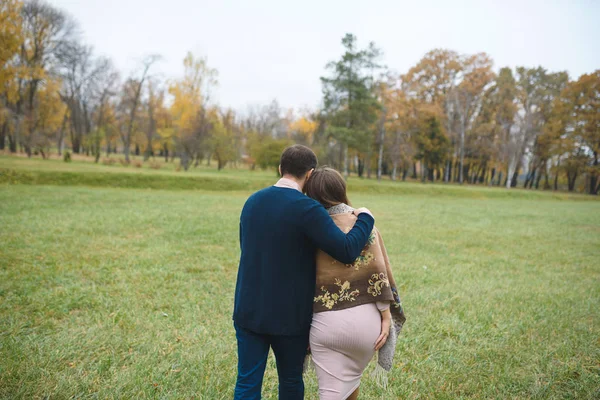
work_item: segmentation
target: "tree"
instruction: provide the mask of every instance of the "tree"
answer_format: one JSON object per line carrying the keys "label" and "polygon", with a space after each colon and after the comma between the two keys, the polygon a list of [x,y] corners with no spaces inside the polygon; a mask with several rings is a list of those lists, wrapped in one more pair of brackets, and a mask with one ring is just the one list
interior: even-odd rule
{"label": "tree", "polygon": [[321,77],[324,97],[324,113],[328,122],[328,136],[333,138],[339,143],[340,161],[345,176],[348,176],[348,146],[353,147],[367,152],[369,158],[371,150],[373,125],[377,119],[377,112],[379,105],[373,91],[373,71],[379,67],[377,60],[381,54],[380,50],[371,42],[366,49],[358,50],[355,35],[347,34],[342,40],[345,52],[339,61],[327,63],[326,68],[332,72],[331,77]]}
{"label": "tree", "polygon": [[292,144],[288,139],[280,139],[266,138],[258,150],[256,158],[256,162],[262,169],[273,168],[277,168],[279,164],[280,160],[281,154],[285,148]]}
{"label": "tree", "polygon": [[10,107],[16,101],[18,93],[18,88],[16,84],[18,70],[15,59],[18,54],[19,46],[22,42],[22,27],[21,11],[22,3],[19,1],[8,0],[0,4],[0,49],[0,107],[0,146],[0,150],[4,149],[7,136],[11,139],[9,132],[12,127],[14,109]]}
{"label": "tree", "polygon": [[110,141],[114,137],[117,130],[116,123],[115,108],[113,103],[113,99],[117,92],[118,82],[119,77],[117,72],[113,69],[112,65],[108,59],[101,59],[97,62],[101,69],[94,80],[93,95],[95,120],[96,128],[93,143],[92,153],[94,154],[96,163],[98,162],[101,154],[101,142],[104,138],[109,149]]}
{"label": "tree", "polygon": [[259,159],[265,159],[263,147],[272,145],[272,139],[279,139],[288,138],[289,134],[294,134],[291,130],[291,126],[287,118],[283,116],[283,112],[277,101],[273,100],[269,105],[263,106],[254,106],[250,107],[242,123],[242,128],[246,133],[246,149],[249,155],[249,160],[251,164],[251,168],[254,169]]}
{"label": "tree", "polygon": [[[30,122],[36,120],[35,111],[36,104],[40,104],[36,98],[38,91],[47,79],[53,79],[58,57],[71,39],[74,29],[74,23],[59,10],[45,3],[35,0],[24,3],[20,9],[21,32],[18,55],[10,63],[10,68],[3,68],[4,73],[10,70],[15,71],[13,80],[5,83],[4,92],[5,107],[9,110],[13,120],[10,125],[12,133],[8,133],[9,145],[11,152],[16,152],[18,143],[22,145],[29,157],[32,151],[30,139],[36,136],[36,124]],[[8,36],[15,40],[16,36],[9,34],[12,30],[8,28]],[[15,45],[10,43],[8,53]],[[30,121],[26,124],[22,124],[26,120]],[[10,2],[6,9],[10,9]]]}
{"label": "tree", "polygon": [[293,121],[290,125],[289,130],[291,135],[290,136],[295,143],[302,144],[309,146],[313,144],[315,133],[318,127],[318,123],[311,119],[310,116],[305,115]]}
{"label": "tree", "polygon": [[156,130],[160,143],[161,149],[160,151],[165,158],[165,162],[169,162],[169,154],[175,155],[175,147],[176,143],[175,138],[175,132],[173,125],[170,111],[163,103],[156,111],[154,116],[156,121]]}
{"label": "tree", "polygon": [[435,171],[442,166],[447,155],[447,149],[449,142],[448,138],[442,131],[441,125],[439,121],[440,110],[436,109],[431,106],[427,105],[424,109],[420,110],[419,114],[421,118],[417,134],[415,139],[416,143],[417,151],[415,158],[422,161],[422,180],[426,178],[431,181],[435,181]]}
{"label": "tree", "polygon": [[202,145],[207,138],[210,127],[210,123],[207,113],[212,88],[217,85],[217,71],[209,67],[206,58],[195,58],[192,53],[188,53],[184,60],[184,76],[181,80],[173,81],[169,87],[169,92],[172,97],[172,103],[170,108],[172,124],[177,140],[177,146],[179,150],[181,163],[185,170],[188,169],[193,159],[198,163],[202,153]]}
{"label": "tree", "polygon": [[[384,149],[386,142],[386,130],[388,118],[388,112],[391,106],[392,98],[395,94],[393,88],[394,80],[389,74],[385,80],[381,80],[376,86],[378,98],[381,105],[379,120],[377,124],[377,138],[376,140],[378,148],[377,165],[377,180],[380,181],[382,176]],[[369,170],[367,176],[370,177]]]}
{"label": "tree", "polygon": [[29,113],[25,116],[24,123],[24,134],[22,138],[22,142],[28,151],[28,156],[31,156],[31,151],[39,151],[43,158],[47,157],[50,148],[54,141],[56,135],[61,126],[65,107],[60,100],[59,93],[60,81],[47,78],[39,87],[36,94],[33,106],[34,112]]}
{"label": "tree", "polygon": [[416,151],[413,137],[417,129],[417,106],[420,102],[415,98],[409,98],[402,89],[395,89],[389,93],[387,101],[387,107],[389,116],[386,120],[386,130],[391,133],[388,138],[388,146],[392,163],[392,170],[391,179],[395,181],[398,168],[402,169],[402,179],[405,180],[410,166],[412,165]]}
{"label": "tree", "polygon": [[568,75],[563,72],[549,74],[545,69],[541,67],[528,69],[523,67],[516,67],[516,102],[518,109],[516,116],[517,127],[511,133],[511,149],[508,178],[506,184],[507,188],[516,186],[519,173],[525,156],[531,157],[535,155],[535,143],[549,117],[553,100],[560,92],[568,80]]}
{"label": "tree", "polygon": [[[507,67],[503,67],[499,72],[491,88],[489,88],[484,98],[482,114],[482,124],[489,123],[488,128],[493,136],[492,143],[496,150],[497,167],[498,171],[497,186],[501,184],[503,172],[502,169],[506,168],[505,177],[509,176],[511,169],[512,156],[515,152],[516,143],[510,138],[516,121],[517,106],[516,102],[517,86],[511,69]],[[493,173],[497,172],[494,168]]]}
{"label": "tree", "polygon": [[145,133],[146,145],[144,153],[144,161],[148,160],[154,153],[153,148],[153,141],[157,136],[158,114],[163,107],[164,109],[164,91],[157,88],[157,84],[154,80],[150,79],[148,81],[148,94],[147,99],[144,105],[147,116],[146,120]]}
{"label": "tree", "polygon": [[129,162],[129,158],[132,136],[134,132],[134,125],[136,121],[136,117],[139,107],[141,101],[142,91],[144,83],[148,77],[149,70],[152,65],[160,59],[160,56],[156,55],[150,55],[145,58],[142,63],[142,73],[138,79],[130,77],[127,81],[123,90],[122,105],[122,111],[126,114],[124,115],[125,123],[122,127],[121,134],[124,146],[125,161]]}
{"label": "tree", "polygon": [[568,83],[569,79],[566,72],[553,73],[546,74],[545,79],[541,82],[542,90],[542,96],[538,105],[540,117],[538,123],[537,132],[532,142],[528,144],[525,154],[525,160],[527,160],[527,175],[524,183],[524,187],[533,187],[534,181],[540,181],[542,166],[547,164],[550,157],[550,145],[547,139],[548,123],[555,113],[555,100],[561,93]]}
{"label": "tree", "polygon": [[[68,115],[66,110],[64,117],[69,116],[71,125],[70,136],[73,153],[79,153],[84,148],[84,142],[89,142],[87,138],[94,128],[94,122],[91,114],[100,101],[102,107],[115,90],[114,86],[118,77],[109,59],[103,58],[94,58],[91,48],[72,40],[64,48],[58,58],[60,63],[60,75],[63,81],[63,87],[61,93],[61,98],[68,107]],[[59,155],[63,145],[63,132],[61,130],[58,140]],[[91,146],[85,146],[88,154]],[[98,147],[94,154],[99,154],[99,145]]]}
{"label": "tree", "polygon": [[459,183],[463,183],[465,168],[464,164],[465,148],[465,138],[468,132],[474,129],[474,125],[477,121],[477,114],[481,111],[483,97],[494,76],[492,69],[493,64],[491,59],[485,52],[467,57],[461,62],[462,78],[458,85],[450,89],[456,113],[458,117],[459,137]]}
{"label": "tree", "polygon": [[234,142],[234,138],[235,122],[234,115],[232,110],[228,110],[218,115],[217,111],[212,109],[211,114],[212,126],[210,142],[212,153],[217,162],[218,171],[219,170],[223,169],[228,162],[234,160],[236,156]]}
{"label": "tree", "polygon": [[442,122],[451,141],[448,151],[454,150],[454,154],[448,156],[444,172],[444,181],[448,182],[451,178],[452,160],[456,158],[458,153],[455,129],[457,116],[456,103],[450,95],[451,91],[457,86],[463,71],[463,62],[461,56],[455,51],[443,49],[434,49],[426,54],[423,58],[402,77],[402,88],[408,97],[417,99],[421,102],[436,106],[444,112]]}
{"label": "tree", "polygon": [[598,194],[598,187],[600,140],[600,69],[591,74],[584,74],[576,81],[568,83],[554,102],[549,134],[554,145],[553,152],[558,158],[561,166],[567,176],[568,190],[573,191],[578,176],[583,172],[587,172],[589,176],[587,184],[589,194]]}

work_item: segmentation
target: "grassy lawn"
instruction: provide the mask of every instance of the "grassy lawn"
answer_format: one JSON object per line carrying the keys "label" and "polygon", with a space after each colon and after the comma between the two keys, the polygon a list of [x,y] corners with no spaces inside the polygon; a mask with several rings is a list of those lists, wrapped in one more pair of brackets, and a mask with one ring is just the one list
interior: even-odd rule
{"label": "grassy lawn", "polygon": [[[231,318],[239,249],[237,232],[239,212],[251,189],[272,181],[273,172],[190,170],[188,179],[209,179],[190,190],[179,184],[183,172],[118,167],[0,157],[0,167],[19,184],[0,184],[0,399],[89,398],[232,399],[236,366],[235,339]],[[600,395],[600,203],[584,196],[495,189],[386,182],[380,185],[355,179],[351,183],[353,204],[371,208],[386,242],[408,319],[399,343],[389,388],[384,392],[365,374],[361,399],[434,398],[599,399]],[[87,176],[97,174],[117,182],[134,174],[152,179],[166,177],[159,190],[115,188],[103,183],[89,184]],[[275,399],[277,382],[274,360],[270,358],[263,391],[265,399]],[[48,177],[71,173],[72,184],[61,178],[47,186],[43,180],[18,182],[25,177]],[[307,378],[307,399],[317,399],[316,379],[312,372]],[[205,188],[225,176],[235,183],[231,187]]]}

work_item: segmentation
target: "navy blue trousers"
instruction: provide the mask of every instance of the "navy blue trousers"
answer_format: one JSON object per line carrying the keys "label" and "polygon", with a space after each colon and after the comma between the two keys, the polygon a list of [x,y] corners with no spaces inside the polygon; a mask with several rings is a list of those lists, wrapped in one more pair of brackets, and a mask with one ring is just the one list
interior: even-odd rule
{"label": "navy blue trousers", "polygon": [[272,348],[275,356],[279,380],[279,400],[302,400],[304,396],[303,365],[309,341],[308,334],[295,336],[264,335],[252,332],[234,324],[235,328],[238,347],[238,373],[235,391],[234,400],[260,400],[262,385],[269,349]]}

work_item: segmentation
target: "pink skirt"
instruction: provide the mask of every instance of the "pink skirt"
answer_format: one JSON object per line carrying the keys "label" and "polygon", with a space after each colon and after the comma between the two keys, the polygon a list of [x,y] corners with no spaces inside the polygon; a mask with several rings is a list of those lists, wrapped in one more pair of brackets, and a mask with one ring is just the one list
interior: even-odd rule
{"label": "pink skirt", "polygon": [[360,386],[360,382],[363,372],[375,353],[374,346],[381,330],[381,316],[379,310],[379,304],[369,303],[342,310],[321,312],[313,315],[310,333],[310,346],[318,380],[320,400],[345,400]]}

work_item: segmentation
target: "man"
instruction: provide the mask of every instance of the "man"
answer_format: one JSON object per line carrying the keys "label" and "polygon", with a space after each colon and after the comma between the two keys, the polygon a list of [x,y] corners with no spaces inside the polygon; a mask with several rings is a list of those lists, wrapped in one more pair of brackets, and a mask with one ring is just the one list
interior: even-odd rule
{"label": "man", "polygon": [[253,194],[245,203],[240,220],[240,236],[241,256],[237,280],[233,317],[238,347],[238,374],[234,399],[243,400],[261,399],[262,384],[269,348],[274,349],[279,379],[279,399],[284,400],[304,399],[304,386],[302,377],[303,363],[307,351],[315,283],[315,263],[316,249],[320,248],[336,259],[347,264],[354,262],[365,245],[374,226],[374,219],[367,209],[356,209],[358,218],[353,228],[346,234],[339,230],[323,206],[302,193],[303,187],[317,165],[317,157],[309,148],[299,145],[288,147],[282,154],[279,169],[282,178],[275,185]]}

